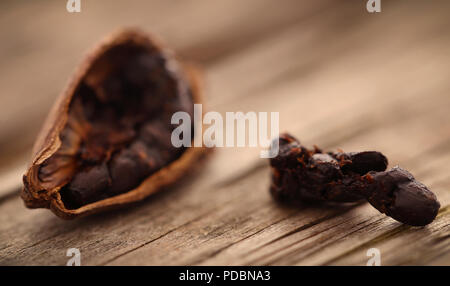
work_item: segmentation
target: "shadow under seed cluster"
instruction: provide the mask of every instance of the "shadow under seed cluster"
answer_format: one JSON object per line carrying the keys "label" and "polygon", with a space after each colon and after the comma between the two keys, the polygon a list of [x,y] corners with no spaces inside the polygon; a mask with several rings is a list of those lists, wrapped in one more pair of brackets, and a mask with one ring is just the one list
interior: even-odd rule
{"label": "shadow under seed cluster", "polygon": [[440,205],[435,195],[426,186],[419,182],[407,171],[399,167],[386,170],[389,161],[382,153],[374,151],[343,153],[345,152],[330,152],[326,153],[316,147],[314,150],[310,150],[301,145],[297,139],[288,134],[282,134],[277,140],[279,140],[279,155],[270,160],[272,171],[272,183],[270,189],[272,195],[278,200],[288,202],[296,201],[307,202],[357,202],[366,199],[373,207],[400,222],[415,226],[422,226],[431,223],[437,215]]}

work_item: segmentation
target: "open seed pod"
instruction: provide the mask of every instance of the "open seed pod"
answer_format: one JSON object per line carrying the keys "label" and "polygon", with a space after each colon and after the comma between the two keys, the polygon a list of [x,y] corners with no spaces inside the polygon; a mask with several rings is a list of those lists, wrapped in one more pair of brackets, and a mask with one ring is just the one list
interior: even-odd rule
{"label": "open seed pod", "polygon": [[[58,216],[67,219],[86,215],[125,205],[140,200],[178,180],[190,170],[205,152],[205,148],[175,148],[171,143],[172,130],[177,127],[171,124],[171,116],[178,111],[188,112],[193,119],[193,103],[202,103],[198,75],[194,68],[179,64],[171,54],[152,38],[137,30],[124,30],[105,39],[86,57],[63,92],[56,101],[36,141],[29,167],[23,178],[24,186],[21,195],[28,208],[49,208]],[[194,125],[202,124],[200,117],[198,122],[191,122],[191,140],[203,134],[194,134]]]}

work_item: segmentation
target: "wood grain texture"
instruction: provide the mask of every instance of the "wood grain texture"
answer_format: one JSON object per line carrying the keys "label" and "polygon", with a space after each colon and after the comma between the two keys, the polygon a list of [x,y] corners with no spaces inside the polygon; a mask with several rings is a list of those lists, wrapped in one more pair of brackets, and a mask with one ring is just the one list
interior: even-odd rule
{"label": "wood grain texture", "polygon": [[[293,133],[309,146],[315,144],[326,149],[363,150],[373,149],[383,151],[390,160],[390,166],[399,165],[409,170],[436,193],[442,205],[438,218],[429,226],[420,228],[405,226],[378,212],[367,204],[332,207],[289,207],[275,203],[267,192],[270,180],[267,161],[259,158],[259,148],[218,148],[202,169],[172,188],[125,209],[67,222],[56,218],[47,210],[26,210],[13,187],[4,188],[0,195],[0,265],[63,265],[67,262],[66,249],[73,247],[80,248],[83,265],[365,265],[368,259],[366,252],[371,247],[380,248],[382,265],[450,265],[450,82],[450,70],[448,1],[437,1],[431,5],[422,1],[383,2],[383,12],[375,15],[366,14],[364,3],[320,1],[282,1],[257,0],[251,1],[222,1],[218,4],[213,1],[152,1],[139,4],[143,9],[124,9],[124,4],[114,4],[108,14],[97,21],[102,1],[87,1],[86,13],[81,13],[82,21],[59,12],[57,2],[47,1],[46,16],[34,24],[43,32],[41,39],[32,33],[29,22],[11,32],[0,25],[0,33],[14,40],[2,46],[1,86],[3,103],[11,107],[4,116],[10,120],[34,104],[40,107],[19,120],[15,129],[2,116],[1,143],[11,155],[1,161],[0,182],[4,185],[19,172],[24,152],[29,146],[34,128],[61,87],[70,70],[82,56],[82,51],[115,26],[131,23],[156,32],[184,57],[203,64],[207,89],[207,108],[224,114],[228,111],[280,111],[280,129]],[[9,9],[1,11],[0,21],[19,15],[28,15],[35,6],[19,2]],[[56,21],[62,21],[75,33],[71,36],[51,26]],[[26,78],[29,84],[17,87],[9,83],[18,78]],[[28,99],[33,92],[37,97],[25,105],[16,105],[19,100]],[[49,74],[39,74],[38,70],[53,57],[59,59],[44,65]],[[23,146],[10,146],[13,138],[23,138]],[[24,62],[31,64],[27,73],[19,65]],[[49,45],[48,40],[57,35],[61,40]],[[33,45],[28,49],[18,50],[25,42]]]}
{"label": "wood grain texture", "polygon": [[[0,186],[0,195],[10,193],[11,189],[19,186],[25,163],[29,156],[29,149],[50,107],[76,65],[81,61],[85,52],[101,38],[118,28],[135,26],[164,37],[165,42],[184,58],[206,66],[225,58],[295,23],[300,22],[318,10],[328,6],[331,0],[307,1],[285,0],[285,5],[278,5],[276,1],[268,0],[247,0],[244,6],[237,0],[214,2],[205,0],[163,1],[134,1],[132,8],[126,1],[107,2],[86,0],[83,4],[83,12],[75,15],[65,12],[65,3],[56,0],[44,3],[31,2],[5,3],[13,7],[0,10],[0,34],[5,40],[0,47],[2,65],[0,65],[0,102],[3,107],[0,117],[0,153],[2,157],[0,164],[0,181],[9,183]],[[22,25],[18,25],[12,29],[7,23],[15,18],[26,19]],[[39,17],[35,16],[34,11],[39,11]]]}

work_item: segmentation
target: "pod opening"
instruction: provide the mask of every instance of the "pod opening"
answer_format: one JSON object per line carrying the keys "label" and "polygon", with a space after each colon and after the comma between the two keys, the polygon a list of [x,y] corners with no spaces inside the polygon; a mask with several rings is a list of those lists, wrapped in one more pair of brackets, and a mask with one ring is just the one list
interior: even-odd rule
{"label": "pod opening", "polygon": [[66,209],[76,209],[82,206],[135,189],[147,177],[180,157],[186,149],[174,147],[171,142],[171,133],[174,127],[170,122],[172,114],[178,111],[183,111],[193,114],[193,100],[189,85],[180,74],[173,60],[157,48],[141,46],[131,41],[111,48],[93,62],[87,73],[80,81],[72,98],[68,110],[68,120],[60,134],[61,145],[57,152],[47,159],[40,167],[38,175],[43,188],[49,190],[58,189]]}

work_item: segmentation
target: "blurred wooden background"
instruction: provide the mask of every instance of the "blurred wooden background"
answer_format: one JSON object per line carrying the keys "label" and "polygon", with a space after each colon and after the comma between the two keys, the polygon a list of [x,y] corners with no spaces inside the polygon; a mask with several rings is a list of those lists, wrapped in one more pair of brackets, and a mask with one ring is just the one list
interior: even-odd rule
{"label": "blurred wooden background", "polygon": [[[365,0],[340,1],[258,0],[99,1],[82,0],[82,13],[66,13],[66,1],[8,1],[0,1],[0,265],[65,265],[67,248],[80,248],[82,265],[167,265],[179,264],[202,265],[218,264],[321,265],[366,265],[368,248],[380,248],[382,265],[415,264],[450,265],[450,32],[450,1],[382,0],[382,13],[368,14]],[[108,33],[122,26],[136,26],[158,35],[184,59],[195,62],[203,67],[205,76],[207,108],[216,111],[279,111],[281,130],[291,132],[309,146],[313,144],[329,149],[360,150],[375,149],[387,154],[392,166],[399,165],[409,170],[436,193],[442,205],[438,218],[427,227],[417,228],[405,226],[379,213],[367,204],[334,208],[292,208],[278,205],[268,196],[269,170],[266,160],[258,159],[259,149],[218,149],[201,170],[177,186],[126,209],[72,221],[62,221],[47,210],[27,210],[17,195],[32,143],[51,105],[87,49]]]}

